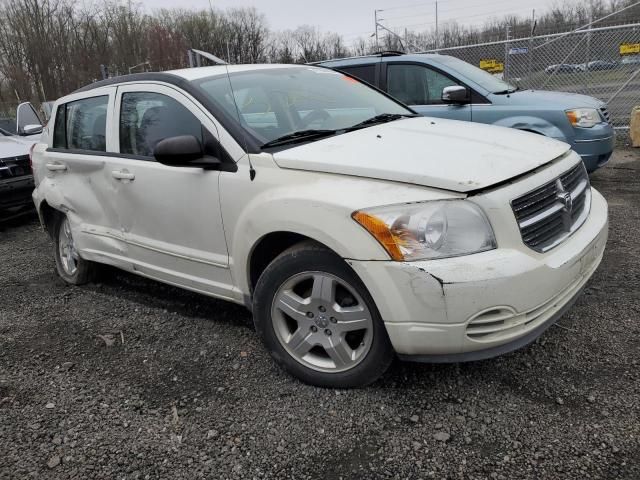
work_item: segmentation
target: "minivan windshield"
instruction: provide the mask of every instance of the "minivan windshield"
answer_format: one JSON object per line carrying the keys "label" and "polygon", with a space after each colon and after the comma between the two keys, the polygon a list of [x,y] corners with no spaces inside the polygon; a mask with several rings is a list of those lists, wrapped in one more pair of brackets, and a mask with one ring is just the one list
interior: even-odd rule
{"label": "minivan windshield", "polygon": [[[363,128],[375,124],[415,115],[411,110],[357,80],[338,72],[324,68],[307,66],[268,68],[241,72],[230,72],[229,76],[219,75],[193,81],[213,102],[221,107],[264,147],[286,142],[317,139],[355,128]],[[231,93],[230,82],[233,90],[233,99]]]}
{"label": "minivan windshield", "polygon": [[457,72],[462,77],[461,80],[468,79],[492,93],[507,93],[515,91],[515,87],[493,75],[471,64],[457,58],[443,55],[438,57],[437,62]]}

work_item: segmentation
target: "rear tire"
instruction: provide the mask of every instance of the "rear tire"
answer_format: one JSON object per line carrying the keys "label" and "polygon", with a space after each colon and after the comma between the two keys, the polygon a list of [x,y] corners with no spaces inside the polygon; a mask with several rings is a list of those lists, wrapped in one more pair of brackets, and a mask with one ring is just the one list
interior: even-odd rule
{"label": "rear tire", "polygon": [[80,285],[85,284],[91,281],[95,278],[97,268],[94,263],[81,258],[76,248],[69,222],[67,216],[59,213],[54,221],[53,235],[54,243],[54,255],[56,263],[57,272],[62,279],[66,282],[73,285]]}
{"label": "rear tire", "polygon": [[321,387],[344,388],[365,386],[379,378],[388,368],[394,357],[394,351],[379,313],[367,289],[351,268],[333,252],[313,242],[303,242],[288,249],[269,264],[258,280],[254,293],[253,311],[256,330],[274,359],[287,371],[304,382]]}

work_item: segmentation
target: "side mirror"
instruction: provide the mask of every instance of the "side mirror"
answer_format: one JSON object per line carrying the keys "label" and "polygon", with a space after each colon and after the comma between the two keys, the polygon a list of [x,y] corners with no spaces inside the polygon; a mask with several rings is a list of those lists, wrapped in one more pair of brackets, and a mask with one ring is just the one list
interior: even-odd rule
{"label": "side mirror", "polygon": [[221,161],[213,157],[206,157],[204,151],[201,141],[193,135],[183,135],[181,136],[169,137],[157,143],[152,154],[158,162],[169,166],[190,167],[196,167],[206,169],[218,169]]}
{"label": "side mirror", "polygon": [[470,102],[470,97],[469,92],[466,87],[460,86],[450,86],[443,89],[441,98],[443,103],[450,104],[462,104]]}
{"label": "side mirror", "polygon": [[[24,102],[17,106],[16,117],[16,130],[19,135],[32,135],[36,133],[40,133],[42,130],[42,123],[31,103],[27,102]],[[35,129],[31,128],[31,134],[26,132],[27,127],[33,127],[37,125],[41,129],[40,132],[36,132]]]}
{"label": "side mirror", "polygon": [[40,134],[42,133],[43,129],[42,125],[38,125],[35,124],[31,125],[25,125],[22,129],[22,135],[26,136]]}

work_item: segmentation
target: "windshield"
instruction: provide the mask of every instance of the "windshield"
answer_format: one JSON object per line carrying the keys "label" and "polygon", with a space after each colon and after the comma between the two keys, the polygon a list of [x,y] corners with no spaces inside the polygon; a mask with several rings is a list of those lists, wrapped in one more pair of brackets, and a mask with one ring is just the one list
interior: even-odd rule
{"label": "windshield", "polygon": [[460,74],[461,77],[465,77],[490,92],[495,93],[509,91],[516,91],[515,87],[493,75],[471,64],[451,56],[442,56],[437,58],[437,62],[450,68]]}
{"label": "windshield", "polygon": [[411,115],[413,112],[369,87],[343,74],[325,68],[305,67],[272,68],[241,72],[230,73],[237,111],[229,89],[229,80],[226,75],[218,75],[193,82],[214,102],[224,108],[231,117],[237,119],[239,113],[241,126],[254,137],[261,145],[289,134],[311,130],[343,130],[381,114]]}

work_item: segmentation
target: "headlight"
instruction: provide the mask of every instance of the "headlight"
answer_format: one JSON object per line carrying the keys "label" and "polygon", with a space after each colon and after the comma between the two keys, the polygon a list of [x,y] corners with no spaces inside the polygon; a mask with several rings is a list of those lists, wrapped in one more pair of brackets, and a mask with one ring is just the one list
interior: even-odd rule
{"label": "headlight", "polygon": [[574,127],[590,128],[597,124],[602,122],[599,112],[595,109],[587,108],[577,108],[579,109],[567,110],[566,114],[570,122]]}
{"label": "headlight", "polygon": [[397,205],[361,210],[353,213],[352,217],[372,235],[376,238],[394,260],[402,261],[443,258],[472,254],[496,248],[496,242],[490,223],[480,208],[467,200],[445,200],[406,205]]}

